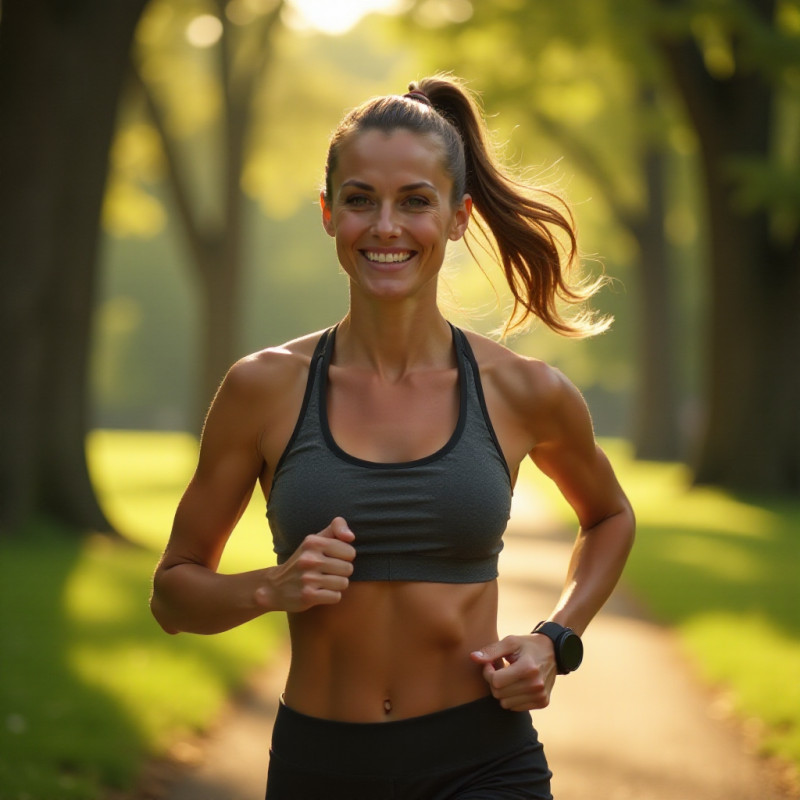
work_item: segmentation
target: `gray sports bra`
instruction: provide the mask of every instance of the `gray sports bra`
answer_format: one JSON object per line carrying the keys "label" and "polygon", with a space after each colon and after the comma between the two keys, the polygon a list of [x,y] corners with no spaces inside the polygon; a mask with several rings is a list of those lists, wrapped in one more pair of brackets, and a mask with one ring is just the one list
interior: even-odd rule
{"label": "gray sports bra", "polygon": [[322,531],[336,515],[344,517],[355,536],[356,554],[352,581],[424,581],[450,583],[486,582],[497,577],[497,562],[510,512],[512,489],[509,471],[487,413],[477,363],[464,333],[451,325],[458,367],[460,398],[459,418],[451,438],[440,450],[424,458],[404,463],[383,463],[361,460],[343,451],[332,438],[327,415],[327,374],[334,347],[336,328],[329,329],[320,339],[313,356],[299,419],[276,468],[267,505],[267,515],[279,564],[285,562],[308,534]]}

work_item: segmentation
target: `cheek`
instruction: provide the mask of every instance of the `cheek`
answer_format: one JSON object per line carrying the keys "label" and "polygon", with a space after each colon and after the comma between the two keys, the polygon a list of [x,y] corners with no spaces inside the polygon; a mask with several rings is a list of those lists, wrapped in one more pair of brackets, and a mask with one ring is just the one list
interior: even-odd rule
{"label": "cheek", "polygon": [[337,239],[350,239],[363,233],[366,222],[363,215],[359,215],[344,213],[338,213],[333,218],[333,226]]}
{"label": "cheek", "polygon": [[415,234],[419,240],[432,246],[443,245],[447,242],[449,230],[440,217],[436,215],[431,216],[421,219],[415,227]]}

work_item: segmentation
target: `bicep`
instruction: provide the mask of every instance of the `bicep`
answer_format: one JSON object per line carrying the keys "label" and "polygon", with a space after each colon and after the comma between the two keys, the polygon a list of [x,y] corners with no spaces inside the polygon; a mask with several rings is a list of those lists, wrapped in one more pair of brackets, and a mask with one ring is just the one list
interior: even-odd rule
{"label": "bicep", "polygon": [[196,563],[215,570],[229,536],[247,506],[263,465],[263,460],[258,448],[259,428],[240,387],[232,386],[230,376],[223,384],[212,405],[204,428],[197,468],[178,505],[169,542],[162,561],[164,569],[182,563]]}
{"label": "bicep", "polygon": [[626,503],[624,495],[606,455],[596,443],[589,411],[579,391],[563,378],[555,390],[555,396],[547,406],[547,419],[542,427],[544,432],[529,455],[539,469],[552,479],[575,512],[582,527],[590,528],[621,510]]}

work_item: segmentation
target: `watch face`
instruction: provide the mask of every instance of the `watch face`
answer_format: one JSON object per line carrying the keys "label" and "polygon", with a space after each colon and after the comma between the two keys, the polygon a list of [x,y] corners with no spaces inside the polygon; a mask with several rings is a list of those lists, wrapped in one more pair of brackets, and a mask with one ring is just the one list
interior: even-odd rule
{"label": "watch face", "polygon": [[559,660],[564,669],[570,671],[575,670],[581,663],[583,656],[583,645],[581,639],[575,634],[570,632],[563,636],[559,644]]}

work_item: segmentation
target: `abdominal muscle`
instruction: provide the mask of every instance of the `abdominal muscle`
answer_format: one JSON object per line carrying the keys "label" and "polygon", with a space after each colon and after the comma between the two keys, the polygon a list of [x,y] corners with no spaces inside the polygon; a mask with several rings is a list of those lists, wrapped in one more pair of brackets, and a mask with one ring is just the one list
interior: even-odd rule
{"label": "abdominal muscle", "polygon": [[288,706],[309,716],[351,722],[371,722],[395,720],[423,715],[475,700],[490,693],[479,666],[472,661],[469,653],[497,640],[497,582],[473,584],[454,584],[403,582],[352,582],[337,605],[317,606],[306,611],[289,615],[292,657],[284,698]]}

